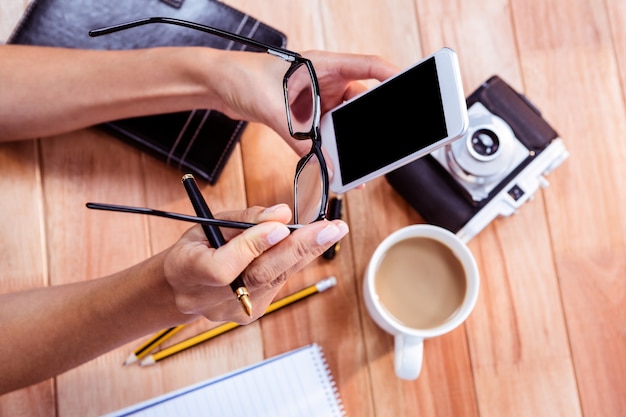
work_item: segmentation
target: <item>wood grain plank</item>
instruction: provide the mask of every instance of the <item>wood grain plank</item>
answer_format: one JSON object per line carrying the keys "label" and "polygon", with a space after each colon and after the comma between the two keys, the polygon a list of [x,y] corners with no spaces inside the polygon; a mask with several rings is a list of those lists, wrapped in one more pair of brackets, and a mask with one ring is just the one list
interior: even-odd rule
{"label": "wood grain plank", "polygon": [[324,48],[333,51],[372,54],[379,55],[389,60],[401,68],[406,67],[416,62],[424,56],[420,42],[420,36],[417,19],[418,11],[414,2],[406,0],[394,0],[386,2],[383,8],[379,2],[369,0],[364,2],[352,1],[337,2],[325,1],[321,3],[324,37]]}
{"label": "wood grain plank", "polygon": [[[289,49],[319,49],[380,54],[402,67],[445,45],[458,51],[467,94],[496,72],[532,100],[561,135],[571,155],[564,165],[549,175],[550,187],[540,192],[514,216],[496,220],[469,243],[483,276],[478,306],[466,324],[445,337],[427,341],[424,371],[416,382],[399,381],[393,373],[392,339],[370,320],[361,300],[361,282],[367,261],[377,244],[388,234],[404,225],[424,222],[382,178],[369,183],[366,188],[345,195],[345,213],[352,230],[335,261],[318,260],[290,279],[279,297],[332,274],[338,277],[337,287],[149,368],[120,366],[137,341],[49,381],[0,397],[0,415],[98,415],[314,341],[322,345],[349,415],[524,416],[624,415],[626,403],[621,389],[626,383],[624,284],[626,228],[622,207],[626,204],[626,143],[621,139],[626,128],[626,64],[622,51],[626,45],[626,7],[621,0],[594,1],[480,0],[476,2],[392,0],[383,6],[373,0],[332,2],[274,0],[271,4],[249,0],[232,0],[228,2],[287,33]],[[12,197],[0,206],[0,292],[93,278],[125,267],[171,245],[188,226],[167,220],[85,210],[86,200],[120,202],[191,213],[178,173],[93,128],[43,140],[40,153],[36,141],[0,145],[0,195]],[[297,157],[273,131],[252,123],[216,186],[200,185],[214,211],[291,201],[291,187]],[[0,38],[6,38],[29,1],[13,0],[0,3]],[[177,341],[212,325],[201,321],[179,333]]]}
{"label": "wood grain plank", "polygon": [[626,51],[626,3],[619,0],[610,0],[606,1],[609,20],[611,27],[613,42],[613,47],[619,69],[620,77],[620,81],[622,88],[622,95],[626,98],[626,56],[623,51]]}
{"label": "wood grain plank", "polygon": [[594,2],[579,1],[536,4],[532,8],[515,1],[516,27],[520,34],[520,53],[529,93],[536,100],[559,129],[569,146],[571,158],[559,171],[551,175],[552,189],[545,193],[557,269],[581,402],[584,415],[623,415],[626,411],[626,402],[622,388],[626,383],[626,362],[623,348],[626,344],[623,324],[626,319],[623,303],[626,286],[624,281],[626,241],[623,206],[626,201],[624,160],[626,156],[626,146],[621,138],[626,127],[624,120],[624,98],[615,47],[610,31],[609,16],[614,14],[616,5],[610,2],[610,12]]}
{"label": "wood grain plank", "polygon": [[[540,194],[513,217],[497,219],[469,243],[477,259],[482,278],[481,295],[475,311],[467,322],[467,328],[478,406],[481,415],[530,415],[576,415],[580,413],[556,274],[553,267],[548,224]],[[449,45],[459,53],[466,92],[470,93],[492,74],[497,74],[519,91],[524,84],[517,52],[517,34],[513,32],[517,18],[506,1],[487,1],[459,6],[458,2],[436,2],[419,1],[419,7],[424,39],[437,45]],[[536,377],[543,367],[551,368],[550,378]],[[445,30],[437,30],[438,22],[444,22]],[[552,384],[555,378],[559,381],[558,385]],[[515,390],[510,389],[514,381]]]}
{"label": "wood grain plank", "polygon": [[513,31],[511,11],[508,0],[482,0],[478,2],[464,2],[446,1],[436,2],[421,0],[416,0],[421,27],[420,34],[423,40],[424,49],[430,51],[446,46],[453,48],[458,53],[464,87],[467,96],[481,84],[481,83],[496,73],[518,90],[522,90],[520,67]]}
{"label": "wood grain plank", "polygon": [[[419,218],[390,188],[383,178],[370,182],[365,189],[348,192],[345,198],[351,229],[349,238],[353,252],[356,291],[359,295],[359,306],[363,329],[362,342],[365,346],[372,383],[371,395],[375,415],[444,415],[461,415],[472,413],[473,407],[468,407],[463,397],[472,397],[471,379],[458,377],[464,366],[466,375],[469,370],[467,348],[463,331],[455,332],[445,339],[452,342],[443,346],[438,342],[427,346],[425,356],[433,359],[427,361],[422,375],[418,381],[402,381],[395,377],[393,369],[393,339],[377,327],[369,318],[361,301],[362,279],[367,262],[376,246],[386,235],[407,224],[420,222]],[[383,56],[402,67],[412,64],[423,56],[415,4],[397,1],[382,9],[374,4],[337,2],[326,5],[328,49],[367,53],[375,53]],[[448,354],[467,358],[452,363],[440,362],[443,356],[442,349]],[[375,26],[385,30],[372,30],[372,26],[362,22],[376,22]],[[385,389],[378,389],[380,381],[385,381]],[[440,383],[450,389],[437,389]],[[438,381],[431,386],[427,381]]]}
{"label": "wood grain plank", "polygon": [[[369,258],[377,245],[383,238],[400,227],[422,221],[389,186],[384,178],[367,183],[366,189],[347,192],[346,201],[351,228],[350,240],[354,253],[355,284],[358,292],[363,330],[363,341],[367,354],[367,361],[372,381],[371,395],[376,415],[475,415],[476,407],[467,404],[473,397],[469,357],[463,329],[452,333],[446,337],[426,345],[425,350],[426,359],[422,376],[417,381],[402,381],[395,376],[393,368],[393,338],[378,328],[368,316],[361,300],[363,274]],[[416,14],[418,7],[411,2],[396,1],[388,7],[382,8],[373,3],[335,3],[327,5],[328,16],[334,16],[334,20],[328,19],[329,45],[330,49],[380,54],[401,67],[414,63],[422,57],[424,49],[420,37],[422,30]],[[441,361],[447,354],[458,359],[453,362]],[[375,22],[376,30],[364,22]],[[383,390],[379,385],[383,380],[385,386]]]}
{"label": "wood grain plank", "polygon": [[[294,292],[321,279],[333,275],[338,278],[337,287],[262,319],[265,355],[270,356],[310,343],[317,342],[322,346],[349,415],[369,416],[373,414],[371,401],[364,401],[369,395],[370,383],[365,354],[360,333],[360,314],[357,308],[359,295],[356,291],[350,246],[349,242],[343,242],[340,254],[331,262],[321,259],[309,265],[302,271],[289,279],[279,296]],[[293,177],[298,158],[274,132],[263,126],[255,125],[250,127],[242,140],[242,148],[247,192],[249,205],[259,204],[264,206],[293,200]],[[298,51],[325,48],[325,33],[322,29],[323,16],[320,9],[324,7],[317,2],[300,2],[278,1],[270,9],[260,2],[238,1],[239,7],[280,29],[284,30],[288,37],[288,48]],[[281,83],[277,79],[277,89]]]}
{"label": "wood grain plank", "polygon": [[[48,284],[48,276],[45,243],[41,180],[39,161],[38,143],[35,139],[25,141],[0,144],[0,194],[3,198],[4,203],[0,205],[0,277],[0,293],[7,293],[41,287]],[[1,397],[0,404],[0,415],[14,416],[49,415],[53,414],[55,409],[53,380],[51,379],[33,386],[10,393]]]}
{"label": "wood grain plank", "polygon": [[[395,377],[392,359],[392,338],[380,330],[369,318],[362,302],[362,282],[366,264],[376,245],[389,233],[407,222],[403,208],[397,209],[390,201],[390,187],[380,178],[369,183],[364,190],[349,191],[344,197],[345,210],[351,231],[347,238],[352,252],[352,284],[356,293],[362,333],[357,341],[360,350],[364,350],[371,383],[368,395],[370,399],[373,415],[407,415],[427,411],[425,404],[433,404],[429,401],[420,402],[415,393],[414,384],[402,382]],[[325,48],[333,51],[376,54],[383,56],[400,67],[406,67],[422,57],[414,4],[407,1],[392,1],[381,8],[379,3],[369,1],[363,2],[323,2]],[[383,390],[379,385],[381,381],[385,381]],[[378,82],[373,81],[366,84],[374,85]]]}
{"label": "wood grain plank", "polygon": [[[44,210],[41,198],[41,178],[38,143],[35,139],[20,142],[6,143],[0,144],[0,195],[4,196],[5,203],[0,205],[0,292],[2,293],[29,289],[47,285],[48,276],[43,223]],[[55,396],[53,380],[52,379],[5,395],[0,398],[0,415],[9,415],[18,417],[36,415],[53,415],[55,411]],[[4,42],[10,35],[28,4],[28,0],[13,0],[0,3],[0,41]]]}
{"label": "wood grain plank", "polygon": [[[43,207],[41,203],[41,183],[38,156],[37,141],[28,141],[0,144],[0,169],[3,173],[0,177],[0,194],[7,197],[2,207],[2,214],[0,218],[0,235],[10,237],[0,241],[0,292],[8,292],[39,287],[47,283],[46,255],[43,243],[45,238],[43,227]],[[20,239],[16,236],[29,237]]]}
{"label": "wood grain plank", "polygon": [[[121,203],[133,205],[146,205],[140,169],[140,152],[93,128],[42,140],[42,170],[46,220],[47,245],[49,256],[51,286],[101,277],[138,263],[149,255],[146,219],[139,216],[88,210],[84,204],[89,201]],[[142,391],[158,394],[152,378],[144,380],[146,374],[133,369],[123,373],[117,372],[128,353],[129,348],[113,351],[57,377],[57,405],[60,415],[97,415],[117,408],[136,398],[132,387],[142,387]],[[81,397],[76,397],[76,392],[81,392]],[[91,398],[81,402],[80,398]]]}

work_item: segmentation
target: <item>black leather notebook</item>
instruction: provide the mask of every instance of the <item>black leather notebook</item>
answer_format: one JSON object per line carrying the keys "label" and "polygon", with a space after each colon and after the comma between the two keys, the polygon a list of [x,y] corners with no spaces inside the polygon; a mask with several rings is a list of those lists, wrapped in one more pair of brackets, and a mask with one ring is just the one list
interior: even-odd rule
{"label": "black leather notebook", "polygon": [[[278,47],[285,47],[286,35],[245,13],[216,0],[36,0],[31,3],[7,43],[55,46],[90,49],[133,49],[160,46],[205,46],[223,49],[245,49],[245,46],[202,32],[178,26],[162,24],[153,24],[94,38],[88,36],[89,30],[151,16],[170,17],[187,20],[215,27],[242,35]],[[200,109],[192,111],[158,115],[113,121],[100,126],[122,140],[134,145],[182,171],[191,172],[213,184],[217,179],[246,125],[244,121],[233,120],[216,111]]]}

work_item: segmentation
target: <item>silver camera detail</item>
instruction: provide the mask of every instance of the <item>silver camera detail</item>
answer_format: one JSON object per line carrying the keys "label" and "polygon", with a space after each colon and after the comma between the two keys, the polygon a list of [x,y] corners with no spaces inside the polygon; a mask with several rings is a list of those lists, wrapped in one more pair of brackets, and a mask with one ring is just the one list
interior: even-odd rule
{"label": "silver camera detail", "polygon": [[480,103],[475,103],[468,111],[469,127],[464,137],[431,153],[434,158],[465,188],[474,201],[483,201],[497,185],[530,155],[530,151],[516,138],[511,128],[504,120],[490,112]]}
{"label": "silver camera detail", "polygon": [[455,233],[466,242],[474,237],[498,216],[509,216],[533,197],[538,189],[549,186],[546,176],[570,156],[562,139],[542,116],[540,111],[522,94],[517,92],[498,76],[494,74],[467,98],[469,125],[468,130],[462,138],[386,175],[388,182],[422,217],[426,222],[441,226]]}
{"label": "silver camera detail", "polygon": [[[508,123],[492,113],[481,102],[476,102],[468,109],[469,127],[464,137],[430,154],[445,169],[477,204],[490,197],[488,201],[456,234],[467,242],[498,216],[510,216],[521,206],[533,198],[539,187],[546,188],[549,184],[545,176],[563,163],[569,156],[561,138],[554,138],[547,147],[538,154],[526,147],[516,136]],[[532,161],[508,181],[507,186],[493,196],[489,194],[525,162],[530,156]]]}

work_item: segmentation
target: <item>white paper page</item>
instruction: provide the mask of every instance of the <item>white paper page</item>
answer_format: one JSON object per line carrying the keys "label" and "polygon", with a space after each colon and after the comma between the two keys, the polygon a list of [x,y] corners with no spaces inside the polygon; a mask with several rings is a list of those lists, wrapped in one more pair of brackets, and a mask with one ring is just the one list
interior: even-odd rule
{"label": "white paper page", "polygon": [[190,386],[109,414],[104,417],[192,417],[219,416],[298,417],[338,417],[346,416],[335,384],[327,366],[319,345],[311,344],[225,375]]}

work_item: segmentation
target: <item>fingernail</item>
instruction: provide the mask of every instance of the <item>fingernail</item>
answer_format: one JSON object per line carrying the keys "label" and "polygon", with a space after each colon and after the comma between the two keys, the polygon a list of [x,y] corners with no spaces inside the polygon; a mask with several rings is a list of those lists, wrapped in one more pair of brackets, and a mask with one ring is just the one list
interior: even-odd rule
{"label": "fingernail", "polygon": [[316,241],[319,245],[330,243],[335,243],[345,235],[348,231],[347,225],[344,223],[339,223],[338,226],[334,224],[330,224],[320,231],[317,236]]}
{"label": "fingernail", "polygon": [[264,213],[270,213],[287,206],[286,204],[282,203],[266,208],[263,212]]}
{"label": "fingernail", "polygon": [[341,221],[338,225],[339,228],[342,234],[342,237],[346,235],[349,231],[349,229],[346,223],[342,222]]}
{"label": "fingernail", "polygon": [[278,226],[272,230],[267,236],[267,239],[270,244],[273,245],[279,242],[288,236],[289,236],[290,232],[288,228],[285,226]]}

